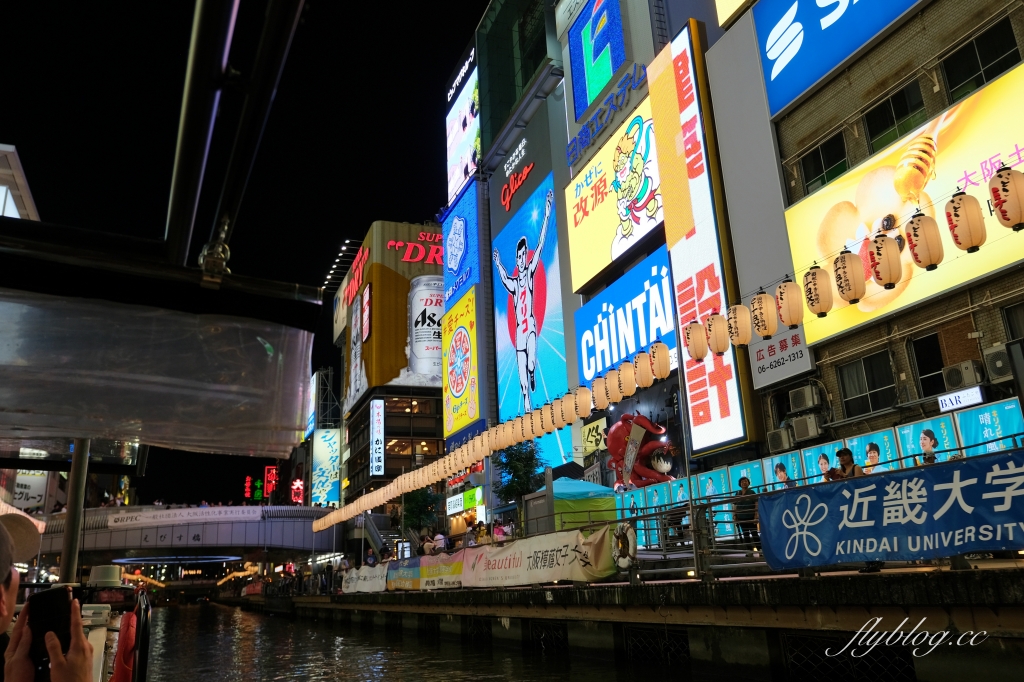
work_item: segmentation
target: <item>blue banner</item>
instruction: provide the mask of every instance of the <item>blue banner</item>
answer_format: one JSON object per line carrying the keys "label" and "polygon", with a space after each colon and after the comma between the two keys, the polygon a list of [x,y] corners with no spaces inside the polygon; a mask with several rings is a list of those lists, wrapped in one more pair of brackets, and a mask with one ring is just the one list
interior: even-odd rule
{"label": "blue banner", "polygon": [[449,310],[458,299],[473,286],[480,282],[481,272],[477,192],[475,177],[467,184],[462,193],[450,207],[442,222],[444,245],[444,291],[445,311]]}
{"label": "blue banner", "polygon": [[949,461],[953,456],[960,454],[955,450],[958,446],[954,428],[952,415],[946,414],[897,427],[897,436],[901,453],[904,457],[913,455],[914,461],[904,460],[903,465],[907,466],[924,464],[927,456],[939,462]]}
{"label": "blue banner", "polygon": [[800,453],[797,451],[765,457],[761,461],[766,488],[769,491],[793,488],[804,483],[799,480],[804,477]]}
{"label": "blue banner", "polygon": [[1014,398],[1007,400],[989,404],[970,409],[959,411],[955,413],[961,443],[966,449],[966,456],[972,456],[1016,448],[1014,439],[1002,437],[1024,433],[1024,421],[1018,399]]}
{"label": "blue banner", "polygon": [[860,465],[866,474],[886,473],[900,468],[899,454],[897,448],[897,442],[894,430],[890,428],[845,439],[845,446],[852,451],[854,463]]}
{"label": "blue banner", "polygon": [[775,570],[868,561],[903,561],[945,557],[974,552],[1024,549],[1024,499],[1014,499],[1024,495],[1024,451],[1019,451],[908,469],[890,473],[789,490],[760,497],[758,504],[763,550],[768,564]]}

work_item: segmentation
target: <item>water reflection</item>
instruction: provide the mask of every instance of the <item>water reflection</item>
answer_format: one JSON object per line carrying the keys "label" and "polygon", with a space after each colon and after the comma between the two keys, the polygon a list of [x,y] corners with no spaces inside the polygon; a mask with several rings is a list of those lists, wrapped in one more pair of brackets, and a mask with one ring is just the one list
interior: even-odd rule
{"label": "water reflection", "polygon": [[372,633],[351,627],[307,620],[294,620],[257,614],[219,605],[203,605],[154,609],[151,643],[150,681],[161,682],[216,680],[226,682],[261,680],[346,681],[372,680],[442,682],[480,681],[525,682],[552,680],[590,682],[617,678],[613,665],[557,654],[548,657],[537,653],[524,654],[516,647],[465,644],[452,638],[429,639],[408,630],[396,636],[376,628]]}

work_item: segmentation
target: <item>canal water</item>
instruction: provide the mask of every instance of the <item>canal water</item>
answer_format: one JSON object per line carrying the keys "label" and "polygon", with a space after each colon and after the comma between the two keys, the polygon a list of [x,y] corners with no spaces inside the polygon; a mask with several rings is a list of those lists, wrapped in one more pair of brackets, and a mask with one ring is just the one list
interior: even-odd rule
{"label": "canal water", "polygon": [[153,682],[238,682],[300,680],[304,682],[338,681],[443,682],[482,681],[502,682],[628,680],[632,676],[610,664],[533,652],[525,654],[516,648],[466,645],[449,640],[431,641],[406,630],[400,639],[391,638],[378,628],[371,633],[353,627],[312,620],[292,619],[243,611],[238,607],[204,604],[153,609],[149,679]]}

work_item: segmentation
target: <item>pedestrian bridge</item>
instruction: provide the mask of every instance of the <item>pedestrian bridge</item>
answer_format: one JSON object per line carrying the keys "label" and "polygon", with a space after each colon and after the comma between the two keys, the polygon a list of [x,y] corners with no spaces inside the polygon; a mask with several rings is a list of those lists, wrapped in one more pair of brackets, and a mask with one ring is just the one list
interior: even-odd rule
{"label": "pedestrian bridge", "polygon": [[[312,522],[330,511],[322,508],[287,506],[190,508],[175,509],[159,506],[85,509],[80,546],[84,563],[132,563],[132,559],[163,558],[169,563],[174,559],[200,561],[294,555],[298,553],[330,552],[341,545],[341,534],[335,539],[333,532],[313,533]],[[40,517],[46,524],[41,543],[41,554],[47,558],[61,554],[66,514],[53,514]]]}

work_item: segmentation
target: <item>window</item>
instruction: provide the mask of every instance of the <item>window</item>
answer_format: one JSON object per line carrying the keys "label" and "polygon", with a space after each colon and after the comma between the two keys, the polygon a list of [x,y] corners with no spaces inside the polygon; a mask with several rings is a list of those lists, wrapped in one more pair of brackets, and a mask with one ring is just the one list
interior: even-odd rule
{"label": "window", "polygon": [[805,189],[805,193],[809,194],[823,186],[840,175],[847,170],[847,164],[845,142],[841,131],[840,131],[804,156],[801,160]]}
{"label": "window", "polygon": [[1007,330],[1008,340],[1011,341],[1024,338],[1024,304],[1019,304],[1003,309]]}
{"label": "window", "polygon": [[896,401],[896,389],[888,351],[882,351],[851,363],[839,366],[838,371],[844,407],[844,413],[847,418],[858,416],[892,407]]}
{"label": "window", "polygon": [[429,398],[403,397],[392,397],[385,400],[385,412],[390,413],[433,414],[435,410],[434,400]]}
{"label": "window", "polygon": [[877,152],[912,130],[923,124],[927,115],[918,81],[913,81],[867,112],[865,116],[865,120],[871,151]]}
{"label": "window", "polygon": [[942,370],[944,365],[938,333],[916,339],[912,341],[913,351],[920,391],[920,398],[938,395],[945,392],[945,385]]}
{"label": "window", "polygon": [[1021,60],[1009,17],[996,24],[945,59],[942,64],[951,99],[954,103],[964,98],[988,82],[996,78]]}

